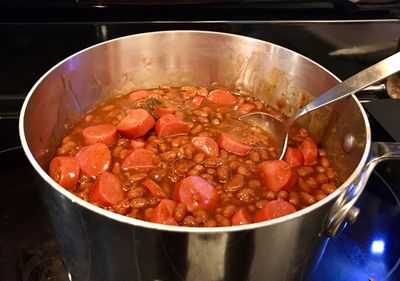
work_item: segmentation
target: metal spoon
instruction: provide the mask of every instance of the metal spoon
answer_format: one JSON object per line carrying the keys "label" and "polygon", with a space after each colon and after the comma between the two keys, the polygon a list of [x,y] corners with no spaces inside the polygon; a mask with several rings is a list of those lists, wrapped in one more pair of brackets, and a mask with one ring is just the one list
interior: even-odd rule
{"label": "metal spoon", "polygon": [[279,159],[283,159],[286,152],[288,141],[289,129],[299,118],[312,111],[356,93],[361,90],[400,71],[400,52],[395,54],[354,75],[327,91],[309,103],[289,118],[283,121],[278,119],[274,116],[264,112],[251,112],[240,117],[239,120],[245,120],[255,124],[268,131],[271,135],[275,137],[276,145],[282,148]]}

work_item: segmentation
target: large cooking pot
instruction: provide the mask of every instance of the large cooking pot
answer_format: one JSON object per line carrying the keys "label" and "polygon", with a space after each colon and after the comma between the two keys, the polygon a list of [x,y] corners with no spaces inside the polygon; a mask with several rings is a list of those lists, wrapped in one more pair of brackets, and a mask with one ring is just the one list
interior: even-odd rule
{"label": "large cooking pot", "polygon": [[62,188],[47,175],[48,164],[63,136],[80,117],[97,104],[113,96],[126,94],[135,89],[152,88],[162,85],[179,86],[185,85],[206,86],[214,85],[261,98],[289,115],[298,110],[304,103],[338,83],[338,79],[327,70],[305,57],[285,48],[263,41],[230,34],[196,31],[170,31],[133,35],[105,42],[76,53],[53,67],[32,88],[25,101],[20,116],[20,134],[24,150],[31,163],[43,179],[42,194],[53,224],[64,262],[73,280],[116,281],[135,280],[304,280],[317,261],[327,237],[336,235],[347,221],[353,221],[359,211],[352,206],[360,194],[373,167],[383,159],[399,156],[399,144],[371,143],[370,128],[365,112],[357,99],[353,96],[317,111],[300,121],[326,150],[339,176],[340,187],[324,200],[293,214],[270,221],[241,226],[210,228],[191,228],[155,224],[111,213],[84,201]]}

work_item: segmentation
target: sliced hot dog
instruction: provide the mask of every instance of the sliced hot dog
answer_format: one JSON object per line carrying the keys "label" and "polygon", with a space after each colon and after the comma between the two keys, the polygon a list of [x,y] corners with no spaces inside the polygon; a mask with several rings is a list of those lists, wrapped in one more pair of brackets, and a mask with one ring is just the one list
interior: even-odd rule
{"label": "sliced hot dog", "polygon": [[148,131],[152,129],[155,123],[154,119],[146,110],[142,109],[132,109],[129,113],[125,118],[121,120],[117,127],[118,131],[122,134],[130,138],[134,139],[145,135]]}
{"label": "sliced hot dog", "polygon": [[296,167],[302,165],[303,165],[303,155],[301,151],[298,148],[288,147],[286,152],[285,155],[285,160],[289,165],[291,167]]}
{"label": "sliced hot dog", "polygon": [[182,202],[186,204],[188,211],[193,212],[199,210],[212,211],[216,206],[218,199],[217,192],[214,187],[201,177],[199,176],[190,176],[181,180],[175,187],[173,197],[176,202]]}
{"label": "sliced hot dog", "polygon": [[214,104],[225,105],[232,105],[236,104],[236,98],[228,91],[223,90],[219,89],[217,89],[210,92],[207,98],[208,101],[214,103]]}
{"label": "sliced hot dog", "polygon": [[155,107],[154,106],[153,111],[157,116],[161,116],[167,114],[174,114],[176,111],[176,109],[171,107]]}
{"label": "sliced hot dog", "polygon": [[259,167],[262,179],[268,190],[272,191],[277,192],[281,190],[290,190],[294,187],[297,182],[297,175],[295,171],[289,166],[289,164],[282,160],[271,160],[260,163]]}
{"label": "sliced hot dog", "polygon": [[164,224],[169,225],[177,225],[177,223],[175,219],[174,218],[174,210],[177,204],[173,201],[168,199],[164,199],[159,202],[159,203],[155,209],[151,212],[150,217],[150,221],[156,223]]}
{"label": "sliced hot dog", "polygon": [[63,187],[69,190],[74,189],[77,183],[79,176],[80,170],[78,161],[74,157],[64,156],[59,156],[54,158],[53,158],[51,162],[49,167],[49,171],[50,177]]}
{"label": "sliced hot dog", "polygon": [[251,104],[246,104],[246,103],[242,105],[236,110],[241,114],[246,114],[252,111],[255,107],[255,106]]}
{"label": "sliced hot dog", "polygon": [[84,147],[74,156],[78,161],[79,165],[81,169],[86,175],[91,176],[95,176],[100,174],[108,170],[111,164],[111,155],[110,151],[106,145],[102,143],[98,143]]}
{"label": "sliced hot dog", "polygon": [[125,196],[125,194],[122,188],[122,185],[118,177],[113,174],[108,172],[105,172],[98,177],[92,187],[89,193],[89,200],[92,202],[96,202],[105,207],[111,206],[116,204],[123,200]]}
{"label": "sliced hot dog", "polygon": [[106,144],[106,145],[110,145],[117,141],[118,137],[117,136],[117,131],[116,127],[110,124],[102,124],[98,125],[92,126],[86,128],[82,130],[82,134],[84,141],[85,145],[90,145],[99,142]]}
{"label": "sliced hot dog", "polygon": [[252,148],[252,147],[241,142],[237,137],[227,133],[221,133],[218,139],[218,143],[220,147],[232,153],[234,153],[238,155],[245,155],[249,153]]}
{"label": "sliced hot dog", "polygon": [[125,169],[138,168],[152,168],[158,165],[159,161],[157,157],[152,151],[145,149],[139,148],[130,153],[125,159],[122,163],[121,168]]}
{"label": "sliced hot dog", "polygon": [[205,100],[205,98],[201,96],[196,96],[192,99],[191,106],[195,108],[199,108],[203,103]]}
{"label": "sliced hot dog", "polygon": [[311,165],[316,163],[317,162],[318,152],[318,148],[314,141],[307,139],[308,140],[304,140],[300,145],[299,148],[303,155],[304,161],[304,165]]}
{"label": "sliced hot dog", "polygon": [[190,127],[183,121],[174,115],[170,114],[165,114],[160,117],[157,121],[155,128],[156,134],[157,134],[159,138],[170,136],[183,135],[188,133],[190,129]]}
{"label": "sliced hot dog", "polygon": [[138,90],[140,91],[135,91],[130,94],[129,94],[128,98],[133,101],[136,101],[142,99],[146,99],[151,93],[150,91],[144,90]]}
{"label": "sliced hot dog", "polygon": [[291,204],[290,203],[283,200],[274,200],[269,202],[263,207],[255,213],[254,218],[254,222],[259,222],[269,220],[287,215],[296,212],[296,208]]}
{"label": "sliced hot dog", "polygon": [[208,156],[213,157],[217,157],[219,154],[219,148],[217,142],[212,139],[213,138],[207,137],[193,137],[191,141],[196,150],[202,152]]}
{"label": "sliced hot dog", "polygon": [[142,182],[142,185],[148,189],[152,194],[155,197],[162,199],[167,199],[167,195],[165,193],[157,183],[150,179],[147,179]]}
{"label": "sliced hot dog", "polygon": [[145,145],[146,144],[144,140],[140,138],[139,139],[133,140],[132,139],[130,143],[132,148],[132,149],[137,150],[135,149],[143,148]]}
{"label": "sliced hot dog", "polygon": [[248,213],[245,208],[239,208],[233,215],[231,219],[232,225],[242,225],[251,223],[251,219],[249,214]]}

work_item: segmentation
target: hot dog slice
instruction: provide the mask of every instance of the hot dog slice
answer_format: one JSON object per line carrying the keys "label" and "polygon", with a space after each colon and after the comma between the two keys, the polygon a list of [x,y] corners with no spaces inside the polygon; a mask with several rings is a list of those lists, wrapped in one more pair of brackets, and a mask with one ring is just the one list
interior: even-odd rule
{"label": "hot dog slice", "polygon": [[170,114],[165,114],[160,117],[157,121],[155,128],[156,134],[157,134],[159,138],[170,136],[183,135],[188,133],[190,129],[190,127],[183,121],[174,115]]}
{"label": "hot dog slice", "polygon": [[125,118],[121,120],[117,127],[118,131],[122,134],[130,138],[134,139],[145,135],[154,126],[155,122],[154,118],[144,109],[132,109],[129,113]]}
{"label": "hot dog slice", "polygon": [[217,192],[214,187],[201,177],[197,176],[190,176],[181,180],[175,187],[173,197],[176,202],[182,202],[186,204],[188,210],[191,212],[199,210],[212,211],[216,206],[218,198]]}
{"label": "hot dog slice", "polygon": [[151,151],[146,149],[145,149],[140,148],[135,150],[126,157],[121,166],[121,168],[125,169],[138,168],[152,168],[158,165],[159,163],[157,156]]}
{"label": "hot dog slice", "polygon": [[193,137],[191,141],[196,150],[202,152],[208,156],[213,157],[217,157],[219,154],[219,148],[217,142],[212,139],[213,138],[207,137]]}
{"label": "hot dog slice", "polygon": [[133,101],[136,101],[142,99],[146,99],[151,93],[150,91],[144,90],[138,90],[140,91],[135,91],[130,94],[129,94],[128,98]]}
{"label": "hot dog slice", "polygon": [[251,219],[249,214],[248,213],[245,209],[246,208],[239,208],[233,215],[231,219],[232,225],[242,225],[251,223]]}
{"label": "hot dog slice", "polygon": [[152,194],[155,197],[163,199],[167,199],[167,195],[165,193],[157,183],[150,179],[147,179],[142,182],[142,185],[146,187]]}
{"label": "hot dog slice", "polygon": [[50,177],[63,187],[69,190],[74,189],[77,183],[79,176],[80,169],[78,161],[74,157],[64,156],[59,156],[54,158],[51,162],[49,167],[49,171]]}
{"label": "hot dog slice", "polygon": [[84,147],[74,156],[78,161],[79,165],[81,169],[86,175],[91,176],[95,176],[100,174],[108,170],[111,164],[111,155],[110,151],[106,145],[102,143],[98,143]]}
{"label": "hot dog slice", "polygon": [[302,165],[303,165],[303,155],[301,151],[298,148],[288,147],[284,157],[285,161],[289,164],[290,167],[296,167]]}
{"label": "hot dog slice", "polygon": [[169,225],[177,225],[177,223],[173,216],[174,210],[177,204],[173,201],[168,199],[163,199],[151,213],[150,216],[150,221],[156,223],[164,224]]}
{"label": "hot dog slice", "polygon": [[308,140],[304,140],[300,145],[299,148],[303,155],[304,161],[304,165],[311,165],[316,163],[317,162],[318,152],[318,148],[314,141],[307,139]]}
{"label": "hot dog slice", "polygon": [[243,143],[236,137],[230,134],[226,133],[221,133],[218,139],[218,143],[220,147],[232,153],[234,153],[238,155],[245,155],[249,153],[252,148],[252,147]]}
{"label": "hot dog slice", "polygon": [[289,166],[289,164],[282,160],[268,160],[270,161],[265,161],[259,164],[259,167],[262,179],[268,190],[272,191],[277,192],[281,190],[291,190],[297,182],[297,175],[295,171]]}
{"label": "hot dog slice", "polygon": [[296,208],[291,204],[290,203],[283,200],[274,200],[269,202],[263,207],[255,213],[254,218],[254,222],[259,222],[269,220],[287,215],[296,212]]}
{"label": "hot dog slice", "polygon": [[206,99],[210,102],[221,105],[232,105],[236,104],[236,98],[228,91],[218,89],[211,91]]}
{"label": "hot dog slice", "polygon": [[106,145],[110,145],[117,141],[117,131],[116,127],[110,124],[102,124],[98,125],[92,126],[86,128],[82,130],[82,134],[84,141],[85,145],[89,145],[100,142],[106,144]]}
{"label": "hot dog slice", "polygon": [[251,104],[246,104],[246,103],[242,105],[236,110],[241,114],[246,114],[252,111],[255,107],[255,106]]}
{"label": "hot dog slice", "polygon": [[167,114],[174,114],[176,111],[176,109],[171,107],[155,107],[154,106],[153,111],[157,116],[161,116]]}
{"label": "hot dog slice", "polygon": [[122,185],[118,177],[113,174],[108,172],[104,172],[97,178],[91,189],[89,193],[89,200],[92,202],[96,202],[105,207],[111,206],[116,204],[123,200],[125,196],[125,194],[122,188]]}
{"label": "hot dog slice", "polygon": [[131,140],[130,144],[132,148],[132,149],[136,150],[137,149],[142,148],[144,147],[146,143],[143,139],[139,138],[140,139],[132,140]]}

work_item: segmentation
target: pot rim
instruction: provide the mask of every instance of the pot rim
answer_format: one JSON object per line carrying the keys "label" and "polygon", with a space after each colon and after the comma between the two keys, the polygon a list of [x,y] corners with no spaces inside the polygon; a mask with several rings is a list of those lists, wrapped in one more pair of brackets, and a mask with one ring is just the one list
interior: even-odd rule
{"label": "pot rim", "polygon": [[30,100],[36,89],[46,77],[52,73],[54,69],[76,56],[99,46],[115,41],[161,33],[175,33],[212,34],[239,38],[251,41],[266,42],[270,44],[297,54],[306,60],[317,66],[329,74],[339,82],[339,78],[324,67],[310,59],[294,51],[279,45],[266,41],[246,36],[221,32],[198,30],[172,30],[168,31],[161,31],[141,33],[120,37],[102,42],[83,49],[69,56],[58,63],[51,68],[36,82],[27,95],[21,109],[19,119],[19,134],[23,149],[31,164],[41,177],[56,190],[72,202],[98,214],[122,223],[145,228],[172,232],[191,233],[219,233],[251,230],[281,223],[302,217],[314,211],[338,197],[340,193],[350,186],[355,179],[361,172],[368,158],[371,144],[371,136],[370,125],[366,113],[358,99],[353,95],[350,97],[356,102],[364,120],[366,137],[365,148],[361,159],[358,165],[351,175],[332,194],[308,207],[286,216],[267,221],[238,226],[218,227],[197,227],[173,226],[154,223],[132,218],[105,210],[90,203],[80,198],[62,187],[56,183],[38,163],[31,152],[25,137],[24,126],[25,113]]}

